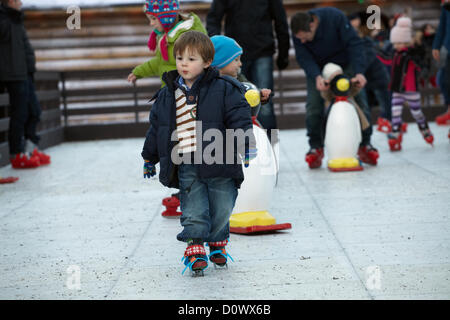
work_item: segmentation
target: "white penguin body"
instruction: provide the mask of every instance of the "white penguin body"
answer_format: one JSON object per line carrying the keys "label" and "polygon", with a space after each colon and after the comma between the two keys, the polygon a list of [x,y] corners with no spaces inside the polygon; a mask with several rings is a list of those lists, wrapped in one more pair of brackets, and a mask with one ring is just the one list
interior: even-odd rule
{"label": "white penguin body", "polygon": [[362,139],[361,132],[361,127],[359,118],[354,106],[350,103],[346,101],[339,101],[333,104],[329,113],[326,126],[326,132],[324,144],[329,161],[335,159],[356,158],[359,146]]}
{"label": "white penguin body", "polygon": [[253,124],[253,132],[255,137],[257,150],[257,157],[252,160],[246,169],[243,165],[244,180],[239,190],[234,209],[232,214],[239,213],[264,211],[268,211],[271,201],[273,191],[276,182],[277,168],[274,151],[267,136],[266,131]]}

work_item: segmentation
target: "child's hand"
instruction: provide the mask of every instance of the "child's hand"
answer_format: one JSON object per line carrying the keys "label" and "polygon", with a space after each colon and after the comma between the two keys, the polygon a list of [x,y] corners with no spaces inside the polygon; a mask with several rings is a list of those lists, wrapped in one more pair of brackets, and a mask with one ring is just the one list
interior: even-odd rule
{"label": "child's hand", "polygon": [[272,90],[268,89],[265,88],[260,90],[261,96],[261,102],[264,103],[268,101],[270,97],[271,91]]}
{"label": "child's hand", "polygon": [[133,73],[130,73],[127,78],[127,79],[128,82],[132,82],[134,84],[136,82],[137,78]]}
{"label": "child's hand", "polygon": [[151,164],[149,160],[144,160],[144,164],[143,169],[144,178],[150,178],[156,175],[156,170],[155,165]]}

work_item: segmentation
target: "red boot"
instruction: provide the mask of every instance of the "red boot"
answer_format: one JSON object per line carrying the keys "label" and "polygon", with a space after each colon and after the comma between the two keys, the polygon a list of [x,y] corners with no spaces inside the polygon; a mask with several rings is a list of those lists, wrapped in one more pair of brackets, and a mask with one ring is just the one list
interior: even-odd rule
{"label": "red boot", "polygon": [[10,160],[12,167],[12,168],[17,169],[31,168],[35,168],[40,166],[40,161],[38,157],[34,156],[29,157],[25,154],[21,153],[17,154],[16,155],[16,156]]}
{"label": "red boot", "polygon": [[424,138],[426,142],[432,145],[433,145],[434,137],[429,128],[427,123],[426,123],[422,125],[419,125],[419,129]]}
{"label": "red boot", "polygon": [[401,127],[401,131],[402,133],[406,133],[407,131],[408,125],[409,124],[405,122],[403,123],[402,123]]}
{"label": "red boot", "polygon": [[387,133],[391,131],[391,125],[390,121],[384,118],[380,117],[378,117],[377,122],[377,130],[381,132]]}
{"label": "red boot", "polygon": [[192,244],[187,247],[182,260],[185,266],[186,266],[182,272],[183,275],[188,267],[191,271],[193,276],[203,276],[203,270],[207,268],[208,264],[207,256],[206,255],[206,251],[203,244]]}
{"label": "red boot", "polygon": [[215,266],[223,267],[227,266],[227,259],[229,256],[231,260],[234,261],[232,257],[226,252],[225,246],[227,245],[228,241],[229,240],[222,240],[224,241],[214,242],[209,242],[208,245],[210,248],[210,253],[209,257],[210,261],[214,263]]}
{"label": "red boot", "polygon": [[51,163],[51,157],[48,155],[42,152],[38,151],[39,150],[35,148],[31,154],[31,156],[38,157],[40,161],[40,165],[47,165]]}
{"label": "red boot", "polygon": [[438,125],[450,125],[450,108],[447,112],[436,117],[435,120]]}
{"label": "red boot", "polygon": [[393,132],[388,134],[388,141],[389,147],[391,151],[400,151],[401,149],[402,137],[402,133],[400,132]]}
{"label": "red boot", "polygon": [[360,146],[358,152],[359,159],[363,162],[372,165],[377,165],[377,160],[379,156],[378,150],[369,144],[364,146]]}
{"label": "red boot", "polygon": [[305,157],[305,160],[308,164],[310,169],[319,168],[321,165],[324,154],[323,148],[319,148],[315,149],[316,148],[311,148]]}

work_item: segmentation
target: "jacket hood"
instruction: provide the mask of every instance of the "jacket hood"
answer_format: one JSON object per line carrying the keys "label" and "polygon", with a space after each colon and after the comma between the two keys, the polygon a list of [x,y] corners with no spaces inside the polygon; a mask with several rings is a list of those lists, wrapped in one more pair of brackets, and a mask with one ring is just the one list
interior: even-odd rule
{"label": "jacket hood", "polygon": [[[169,43],[173,43],[179,38],[180,34],[190,30],[196,25],[201,25],[202,23],[199,17],[195,14],[194,13],[186,14],[179,13],[179,14],[183,20],[183,21],[180,22],[175,26],[168,32],[167,37]],[[197,30],[197,27],[193,29]]]}

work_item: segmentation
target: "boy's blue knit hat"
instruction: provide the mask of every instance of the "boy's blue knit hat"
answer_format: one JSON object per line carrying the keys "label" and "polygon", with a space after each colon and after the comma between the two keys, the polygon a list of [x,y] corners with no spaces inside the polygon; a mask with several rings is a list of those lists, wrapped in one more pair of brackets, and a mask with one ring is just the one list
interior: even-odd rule
{"label": "boy's blue knit hat", "polygon": [[214,59],[211,65],[220,69],[226,66],[231,62],[237,57],[243,53],[243,50],[235,40],[226,36],[221,35],[217,35],[210,38],[214,46],[215,52]]}

